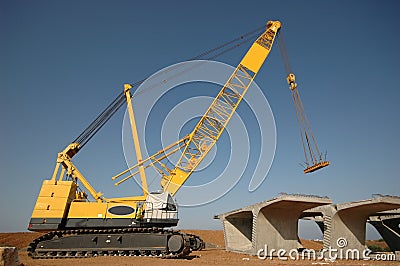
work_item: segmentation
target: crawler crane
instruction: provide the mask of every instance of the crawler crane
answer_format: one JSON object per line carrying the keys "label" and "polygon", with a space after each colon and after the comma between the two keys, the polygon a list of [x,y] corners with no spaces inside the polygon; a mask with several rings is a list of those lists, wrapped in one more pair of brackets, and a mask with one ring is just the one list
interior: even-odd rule
{"label": "crawler crane", "polygon": [[[204,244],[198,236],[166,229],[178,225],[178,207],[173,197],[216,143],[240,103],[270,51],[281,26],[280,21],[269,21],[264,32],[255,41],[191,133],[180,140],[146,159],[142,160],[134,113],[131,101],[133,84],[125,84],[123,92],[107,108],[82,134],[58,154],[56,165],[51,179],[44,180],[32,214],[28,230],[48,232],[32,242],[28,250],[31,258],[60,258],[114,255],[126,256],[147,255],[173,258],[186,256],[193,250],[200,250]],[[139,173],[143,195],[121,198],[107,198],[97,191],[93,187],[73,163],[72,159],[103,124],[126,102],[138,164],[113,177],[113,180],[124,177],[115,184],[118,185]],[[161,191],[155,192],[148,191],[145,169],[153,166],[161,175]],[[169,169],[162,161],[175,152],[181,152],[180,159],[173,169]]]}

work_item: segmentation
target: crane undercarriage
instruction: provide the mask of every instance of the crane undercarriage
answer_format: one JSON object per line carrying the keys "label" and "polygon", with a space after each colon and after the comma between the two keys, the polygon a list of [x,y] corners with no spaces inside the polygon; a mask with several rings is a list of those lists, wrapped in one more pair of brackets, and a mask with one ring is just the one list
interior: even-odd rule
{"label": "crane undercarriage", "polygon": [[28,247],[29,256],[35,259],[70,258],[81,258],[97,256],[152,256],[164,258],[179,258],[187,256],[192,251],[201,250],[204,245],[203,241],[196,235],[183,233],[178,231],[166,230],[159,228],[124,228],[120,229],[91,229],[59,230],[50,232],[34,240]]}

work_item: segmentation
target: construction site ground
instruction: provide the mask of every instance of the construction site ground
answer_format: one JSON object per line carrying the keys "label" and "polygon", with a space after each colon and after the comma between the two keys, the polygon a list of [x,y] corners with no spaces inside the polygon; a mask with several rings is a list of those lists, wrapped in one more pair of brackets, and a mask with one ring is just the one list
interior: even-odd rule
{"label": "construction site ground", "polygon": [[[86,265],[142,265],[140,266],[152,265],[229,265],[233,266],[238,265],[400,265],[400,262],[390,261],[369,261],[337,260],[333,262],[322,260],[289,260],[283,261],[277,258],[261,260],[254,256],[224,251],[224,242],[223,231],[207,230],[184,230],[185,232],[197,234],[202,237],[209,247],[201,251],[192,252],[190,256],[184,259],[165,259],[150,257],[98,257],[79,259],[47,259],[35,260],[28,257],[27,246],[32,240],[41,235],[40,233],[31,233],[27,232],[19,233],[0,233],[0,246],[13,246],[18,247],[20,262],[24,265]],[[302,240],[302,243],[305,248],[318,250],[322,248],[322,243],[309,240]],[[367,245],[377,245],[381,246],[386,244],[378,241],[369,241]]]}

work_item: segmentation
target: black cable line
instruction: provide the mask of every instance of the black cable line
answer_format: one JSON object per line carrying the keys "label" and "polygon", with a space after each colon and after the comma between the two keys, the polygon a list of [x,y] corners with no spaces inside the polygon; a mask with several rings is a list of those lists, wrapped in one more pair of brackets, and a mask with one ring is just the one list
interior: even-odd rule
{"label": "black cable line", "polygon": [[[123,92],[121,92],[96,118],[73,142],[76,142],[80,144],[80,148],[83,148],[88,142],[104,125],[124,104],[125,100],[125,96]],[[223,44],[202,53],[188,60],[188,61],[195,60],[199,59],[207,55],[209,55],[217,51],[238,41],[243,40],[242,42],[235,44],[208,58],[203,60],[211,60],[216,58],[238,47],[254,38],[255,32],[258,32],[266,26],[264,26],[255,29]],[[136,82],[129,84],[133,87],[137,87],[149,78],[149,77]],[[136,96],[145,92],[146,91],[142,91],[134,96]],[[187,71],[181,71],[181,74]],[[151,89],[151,87],[148,88]]]}

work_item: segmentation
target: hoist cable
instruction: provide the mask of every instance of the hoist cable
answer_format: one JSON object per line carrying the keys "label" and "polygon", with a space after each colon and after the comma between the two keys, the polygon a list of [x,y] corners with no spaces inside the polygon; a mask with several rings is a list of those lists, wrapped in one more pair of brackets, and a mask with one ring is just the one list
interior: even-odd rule
{"label": "hoist cable", "polygon": [[[82,149],[86,144],[104,125],[125,103],[125,96],[123,92],[121,92],[96,118],[73,142],[79,143]],[[225,43],[214,48],[208,50],[188,60],[197,60],[201,58],[216,52],[223,48],[228,47],[226,49],[203,60],[211,60],[224,54],[234,49],[247,42],[253,38],[254,33],[259,31],[265,27],[265,26],[255,29],[240,36]],[[136,87],[142,84],[147,78],[129,84],[133,87]],[[239,41],[242,40],[240,43],[234,44],[234,43]],[[232,44],[234,45],[227,47]],[[141,93],[146,92],[142,91]]]}
{"label": "hoist cable", "polygon": [[[201,66],[204,62],[205,61],[201,61],[191,67],[187,69],[183,69],[183,70],[164,79],[158,83],[150,85],[150,86],[144,88],[143,90],[135,92],[135,93],[132,97],[132,98],[136,97],[153,89],[165,83],[167,80],[175,78],[185,73],[186,72],[190,71],[197,67]],[[257,33],[244,39],[242,42],[235,44],[218,53],[210,57],[203,59],[204,60],[212,60],[248,42],[252,40],[261,34]],[[165,71],[162,71],[153,76],[149,78],[149,80],[154,79],[160,75],[162,75],[175,69],[181,66],[181,65],[174,66],[176,67],[166,69]]]}
{"label": "hoist cable", "polygon": [[282,31],[280,31],[278,37],[278,44],[280,51],[280,52],[284,66],[286,73],[286,75],[289,75],[291,73],[293,73],[290,63],[286,47],[284,40],[284,37]]}
{"label": "hoist cable", "polygon": [[[278,44],[289,84],[291,84],[291,91],[294,102],[298,124],[300,130],[300,134],[304,153],[306,166],[308,167],[317,165],[318,163],[322,161],[322,155],[320,152],[314,136],[312,132],[310,122],[305,112],[295,80],[294,75],[290,63],[284,40],[282,32],[279,33],[278,40]],[[292,76],[293,80],[288,77]],[[325,163],[330,163],[326,162],[322,162]]]}

